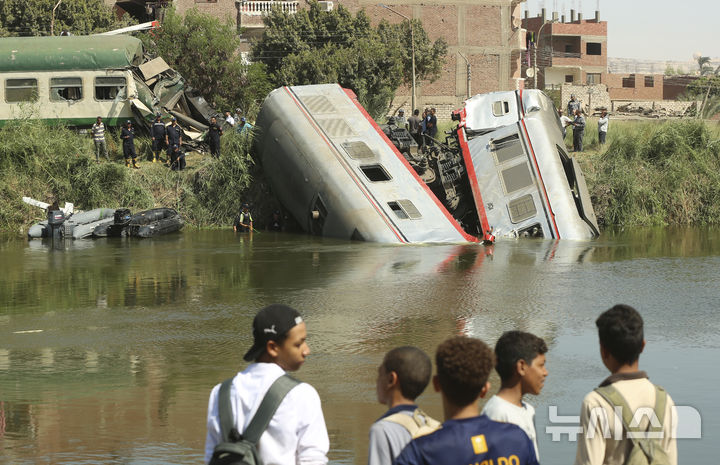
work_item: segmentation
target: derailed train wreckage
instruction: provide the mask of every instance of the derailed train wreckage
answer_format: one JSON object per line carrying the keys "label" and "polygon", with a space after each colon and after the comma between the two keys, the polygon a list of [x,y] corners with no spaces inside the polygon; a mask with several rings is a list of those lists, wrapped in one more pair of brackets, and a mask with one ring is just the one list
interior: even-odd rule
{"label": "derailed train wreckage", "polygon": [[392,125],[379,126],[368,115],[352,92],[335,85],[314,85],[278,88],[266,98],[258,118],[257,149],[266,174],[278,198],[306,231],[317,235],[392,243],[484,241],[494,237],[538,237],[554,239],[589,239],[598,235],[598,227],[582,173],[576,161],[566,153],[560,125],[551,100],[542,92],[535,90],[498,92],[479,95],[467,100],[464,108],[452,114],[458,124],[441,143],[432,142],[421,152],[406,130]]}

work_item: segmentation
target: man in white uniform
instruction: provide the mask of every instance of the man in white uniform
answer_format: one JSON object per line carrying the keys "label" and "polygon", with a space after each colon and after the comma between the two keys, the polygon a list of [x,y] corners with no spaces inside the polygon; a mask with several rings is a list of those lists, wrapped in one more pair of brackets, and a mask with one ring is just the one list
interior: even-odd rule
{"label": "man in white uniform", "polygon": [[[297,310],[284,305],[274,304],[260,310],[253,321],[254,344],[244,356],[244,360],[253,362],[233,379],[231,394],[233,415],[237,430],[243,432],[251,421],[266,393],[274,381],[288,372],[298,371],[310,352],[306,341],[307,333],[306,326]],[[300,383],[291,390],[282,401],[265,431],[261,436],[257,446],[260,455],[265,465],[312,464],[326,464],[329,441],[318,392],[307,383]],[[218,410],[218,395],[220,383],[213,388],[209,398],[205,452],[205,463],[209,463],[216,445],[222,441]]]}

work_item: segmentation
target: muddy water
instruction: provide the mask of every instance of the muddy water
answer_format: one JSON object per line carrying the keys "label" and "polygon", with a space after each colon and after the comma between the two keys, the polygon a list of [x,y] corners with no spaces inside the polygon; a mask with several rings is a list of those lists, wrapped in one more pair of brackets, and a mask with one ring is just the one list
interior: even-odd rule
{"label": "muddy water", "polygon": [[[714,388],[720,381],[715,365],[720,355],[720,294],[720,231],[703,229],[668,229],[606,234],[597,242],[508,241],[489,248],[474,245],[386,246],[265,233],[249,237],[222,231],[191,232],[150,240],[75,241],[53,247],[40,241],[0,243],[0,463],[133,464],[165,463],[188,464],[202,462],[207,396],[211,387],[245,365],[240,358],[251,342],[249,329],[255,310],[271,302],[283,302],[301,309],[309,326],[312,355],[297,377],[314,385],[321,395],[331,439],[331,463],[365,463],[367,428],[385,409],[375,401],[374,376],[383,353],[396,345],[414,344],[430,352],[449,335],[465,334],[481,338],[492,344],[505,329],[522,329],[541,335],[549,344],[548,365],[550,376],[541,395],[528,400],[536,406],[542,463],[571,463],[576,445],[566,439],[555,442],[547,431],[550,405],[562,415],[577,415],[583,395],[607,375],[598,354],[594,320],[603,309],[619,301],[635,305],[645,315],[647,347],[640,363],[652,380],[666,387],[678,404],[695,407],[702,415],[702,439],[680,440],[681,463],[712,463],[720,436],[718,403]],[[424,409],[441,419],[439,397],[429,389],[419,400]]]}

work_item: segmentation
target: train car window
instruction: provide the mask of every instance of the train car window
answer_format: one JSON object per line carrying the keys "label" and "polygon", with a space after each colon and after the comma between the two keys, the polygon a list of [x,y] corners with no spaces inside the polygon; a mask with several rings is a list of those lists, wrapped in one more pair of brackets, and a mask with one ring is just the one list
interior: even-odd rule
{"label": "train car window", "polygon": [[388,202],[388,205],[395,213],[400,219],[418,219],[422,217],[421,213],[419,211],[412,201],[408,199],[402,199],[392,202]]}
{"label": "train car window", "polygon": [[491,149],[497,161],[497,165],[518,157],[525,156],[524,150],[517,133],[502,138],[491,140]]}
{"label": "train car window", "polygon": [[370,181],[375,182],[387,181],[391,180],[391,176],[389,174],[384,168],[381,164],[377,164],[373,165],[364,165],[359,167],[365,175]]}
{"label": "train car window", "polygon": [[494,116],[499,117],[509,113],[509,103],[506,101],[497,101],[493,103],[492,111]]}
{"label": "train car window", "polygon": [[519,223],[535,216],[537,211],[532,195],[529,194],[512,200],[508,203],[508,207],[510,218],[513,223]]}
{"label": "train car window", "polygon": [[118,98],[122,99],[125,98],[126,81],[125,77],[114,77],[95,77],[95,99],[100,100],[114,100]]}
{"label": "train car window", "polygon": [[361,141],[350,141],[348,142],[343,142],[342,146],[350,158],[358,160],[371,160],[376,157],[372,150],[365,142]]}
{"label": "train car window", "polygon": [[50,100],[55,101],[76,101],[82,99],[82,79],[78,77],[63,77],[59,78],[50,78]]}
{"label": "train car window", "polygon": [[502,183],[505,189],[505,193],[509,194],[533,185],[533,179],[527,163],[522,163],[501,171]]}
{"label": "train car window", "polygon": [[20,79],[7,79],[5,82],[5,99],[7,103],[26,102],[32,102],[38,100],[38,84],[37,79],[27,78],[22,78]]}

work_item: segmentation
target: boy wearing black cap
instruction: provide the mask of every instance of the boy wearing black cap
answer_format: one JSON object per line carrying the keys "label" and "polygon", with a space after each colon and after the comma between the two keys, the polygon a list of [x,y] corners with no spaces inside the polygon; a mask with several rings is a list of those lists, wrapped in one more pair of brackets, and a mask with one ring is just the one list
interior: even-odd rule
{"label": "boy wearing black cap", "polygon": [[[287,371],[296,371],[301,367],[310,351],[306,341],[307,333],[306,326],[296,309],[284,305],[274,304],[260,310],[253,321],[254,344],[244,356],[244,360],[253,362],[233,379],[231,390],[233,417],[238,431],[244,432],[270,386]],[[317,391],[310,384],[300,383],[289,391],[280,404],[267,428],[261,436],[257,446],[260,456],[265,464],[326,464],[329,440]],[[218,395],[220,383],[212,389],[208,406],[205,462],[209,463],[216,445],[222,441],[218,410]]]}

